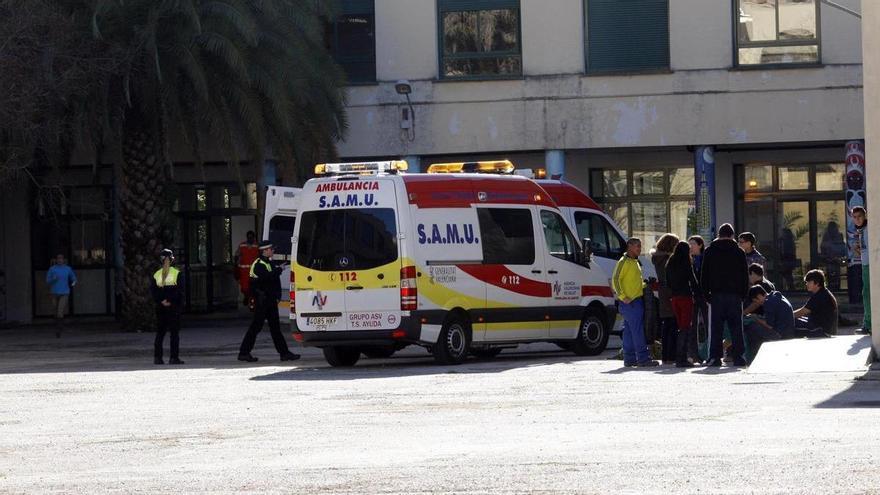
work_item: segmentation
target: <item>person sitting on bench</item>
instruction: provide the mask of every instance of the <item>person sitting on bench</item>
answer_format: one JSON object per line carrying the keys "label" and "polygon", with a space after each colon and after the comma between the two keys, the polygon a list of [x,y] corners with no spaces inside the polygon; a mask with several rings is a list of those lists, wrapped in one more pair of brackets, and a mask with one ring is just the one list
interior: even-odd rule
{"label": "person sitting on bench", "polygon": [[793,313],[796,319],[796,337],[824,337],[837,334],[838,314],[838,305],[835,297],[825,286],[825,273],[818,269],[812,269],[805,275],[804,280],[807,290],[810,294],[810,298],[803,307]]}

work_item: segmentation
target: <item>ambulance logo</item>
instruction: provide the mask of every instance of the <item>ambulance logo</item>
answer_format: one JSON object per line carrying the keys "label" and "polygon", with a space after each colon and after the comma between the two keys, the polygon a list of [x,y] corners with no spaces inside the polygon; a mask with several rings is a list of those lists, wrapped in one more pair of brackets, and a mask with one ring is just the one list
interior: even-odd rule
{"label": "ambulance logo", "polygon": [[323,295],[319,290],[314,296],[312,300],[312,306],[316,306],[319,310],[323,310],[323,307],[326,305],[328,297],[327,295]]}

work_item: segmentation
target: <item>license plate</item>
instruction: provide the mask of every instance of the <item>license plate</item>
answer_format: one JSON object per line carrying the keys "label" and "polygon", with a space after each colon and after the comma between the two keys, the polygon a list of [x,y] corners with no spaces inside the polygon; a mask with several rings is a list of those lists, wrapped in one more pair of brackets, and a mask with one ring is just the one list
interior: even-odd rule
{"label": "license plate", "polygon": [[306,320],[307,325],[318,327],[324,327],[322,328],[316,328],[319,330],[326,330],[328,326],[336,324],[338,317],[308,317]]}

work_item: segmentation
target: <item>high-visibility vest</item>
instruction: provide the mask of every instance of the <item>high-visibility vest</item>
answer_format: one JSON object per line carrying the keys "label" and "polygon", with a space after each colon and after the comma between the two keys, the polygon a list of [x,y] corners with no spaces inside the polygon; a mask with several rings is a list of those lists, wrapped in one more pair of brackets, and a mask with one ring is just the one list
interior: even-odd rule
{"label": "high-visibility vest", "polygon": [[272,268],[271,264],[265,261],[261,258],[256,259],[251,265],[249,272],[249,278],[256,279],[257,277],[255,273],[255,267],[259,264],[263,264],[270,273],[272,272]]}
{"label": "high-visibility vest", "polygon": [[178,286],[178,280],[179,270],[173,267],[169,267],[168,273],[164,279],[162,276],[163,269],[161,268],[154,273],[154,279],[156,283],[157,287],[163,287]]}

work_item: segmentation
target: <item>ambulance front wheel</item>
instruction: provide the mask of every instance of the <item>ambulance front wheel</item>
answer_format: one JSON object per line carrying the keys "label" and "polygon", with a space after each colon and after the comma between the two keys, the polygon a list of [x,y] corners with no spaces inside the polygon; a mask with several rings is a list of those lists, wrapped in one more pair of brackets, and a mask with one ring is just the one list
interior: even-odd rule
{"label": "ambulance front wheel", "polygon": [[594,309],[588,309],[585,314],[581,322],[580,328],[576,339],[571,345],[571,350],[576,354],[582,356],[592,356],[597,355],[605,350],[609,337],[608,329],[600,312]]}
{"label": "ambulance front wheel", "polygon": [[437,342],[433,349],[433,354],[436,361],[441,364],[460,364],[465,361],[469,352],[470,342],[470,332],[469,325],[456,317],[452,317],[446,322],[442,328]]}
{"label": "ambulance front wheel", "polygon": [[324,347],[323,350],[324,357],[329,364],[334,367],[350,367],[355,365],[360,358],[361,350],[357,348],[344,346],[336,346],[332,347]]}

